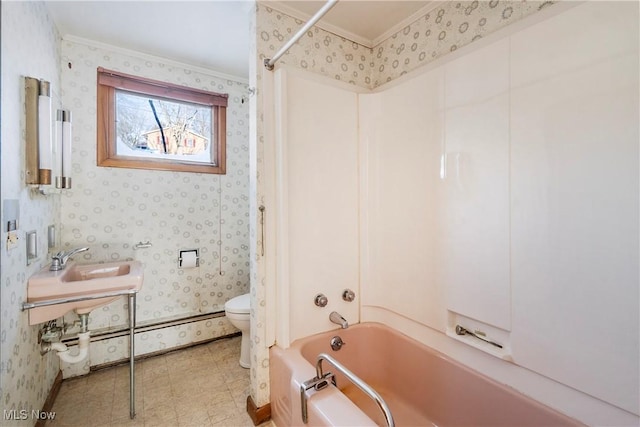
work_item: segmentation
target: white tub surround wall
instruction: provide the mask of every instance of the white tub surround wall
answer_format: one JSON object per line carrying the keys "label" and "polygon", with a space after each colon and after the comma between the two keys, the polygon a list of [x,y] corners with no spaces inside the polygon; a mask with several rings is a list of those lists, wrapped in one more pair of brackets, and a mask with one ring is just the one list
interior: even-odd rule
{"label": "white tub surround wall", "polygon": [[[63,240],[66,249],[88,245],[90,250],[76,256],[77,261],[84,262],[136,259],[144,263],[144,283],[137,299],[137,322],[141,325],[206,313],[223,312],[226,300],[249,291],[249,108],[243,97],[249,97],[247,82],[160,58],[80,39],[66,38],[62,44],[62,65],[63,101],[73,110],[74,132],[74,188],[66,193],[62,203]],[[96,167],[96,70],[98,66],[139,76],[229,95],[227,114],[227,173],[222,175]],[[144,354],[228,334],[236,330],[222,317],[172,328],[155,330],[137,337],[136,354]],[[126,300],[122,299],[91,312],[89,327],[92,331],[127,326]],[[120,338],[92,344],[91,365],[113,362],[126,356],[126,347]],[[200,267],[184,269],[177,268],[180,249],[199,248]],[[149,241],[153,246],[136,250],[134,244]],[[65,375],[72,374],[67,367]]]}
{"label": "white tub surround wall", "polygon": [[[309,79],[309,73],[279,68],[274,75],[275,112],[276,212],[278,221],[275,225],[278,260],[276,268],[278,307],[276,340],[284,349],[294,340],[338,327],[329,320],[331,312],[336,311],[351,324],[359,322],[359,234],[359,195],[358,98],[353,86],[342,84],[331,86]],[[357,297],[355,301],[347,302],[342,299],[342,292],[348,289],[354,291]],[[328,298],[327,306],[319,307],[314,304],[315,296],[322,293]]]}
{"label": "white tub surround wall", "polygon": [[[315,281],[327,273],[309,266],[301,272],[286,263],[305,263],[307,254],[318,265],[346,272],[334,258],[338,247],[348,247],[349,231],[327,242],[312,233],[328,235],[335,229],[360,229],[360,320],[383,322],[522,392],[582,422],[594,425],[637,425],[640,420],[640,352],[640,336],[638,219],[640,215],[639,160],[638,4],[634,2],[588,2],[557,5],[366,95],[354,87],[282,66],[274,72],[274,133],[274,150],[265,148],[265,158],[274,161],[273,188],[274,208],[277,262],[275,266],[278,323],[289,322],[290,338],[338,326],[318,323],[326,313],[312,305],[311,289],[320,284],[331,292],[348,274]],[[456,324],[483,331],[502,348],[454,332]],[[309,172],[303,191],[297,191],[298,169],[309,168],[316,157],[333,159],[314,165],[326,173]],[[359,122],[349,124],[350,110],[333,119],[332,114],[347,109],[356,95]],[[358,197],[345,195],[354,183],[354,169],[359,172]],[[351,154],[355,143],[348,136],[353,128],[360,130],[356,156]],[[345,139],[333,147],[334,124]],[[360,210],[359,220],[346,217],[345,209]],[[276,331],[276,339],[287,345],[287,336]],[[317,156],[318,145],[331,152]]]}
{"label": "white tub surround wall", "polygon": [[[1,408],[20,417],[19,411],[28,410],[28,420],[12,419],[3,415],[2,425],[33,425],[37,420],[31,418],[31,410],[41,410],[59,369],[57,357],[53,354],[41,356],[38,342],[38,327],[29,325],[28,312],[22,312],[20,308],[26,297],[28,278],[47,263],[47,227],[53,224],[59,228],[60,195],[43,196],[25,185],[25,110],[24,77],[42,78],[50,82],[53,96],[52,103],[55,109],[60,102],[59,36],[43,2],[1,2],[1,53],[2,57],[1,142],[1,191],[3,203],[7,200],[17,200],[19,204],[18,243],[16,248],[8,251],[6,246],[7,236],[6,222],[3,214],[1,258],[1,292],[2,312],[0,322],[0,372]],[[27,267],[25,233],[34,230],[38,233],[38,259]]]}
{"label": "white tub surround wall", "polygon": [[[589,424],[625,424],[639,422],[638,345],[638,32],[637,3],[593,3],[579,6],[411,78],[404,79],[368,99],[361,97],[361,107],[380,109],[369,125],[370,157],[368,176],[376,177],[369,193],[369,257],[363,296],[363,320],[379,320],[441,345],[444,351],[506,383]],[[512,365],[471,353],[434,336],[434,329],[526,368],[516,373]],[[499,349],[469,337],[459,338],[452,332],[458,323],[485,331],[505,348]],[[387,292],[391,281],[410,295],[421,295],[425,302],[390,300]],[[432,98],[431,105],[415,102],[409,108],[403,100],[410,94]],[[401,168],[413,188],[395,183],[390,175]],[[423,230],[414,242],[405,238],[421,216]],[[412,126],[398,118],[411,113],[424,119]],[[428,123],[433,136],[417,139],[415,133]],[[393,216],[399,232],[383,233]],[[432,197],[415,198],[415,185]],[[423,259],[423,263],[404,264],[408,256]],[[531,371],[557,382],[541,381]],[[569,325],[576,325],[588,335],[579,334]],[[389,157],[390,151],[402,153],[402,158]],[[377,159],[385,159],[384,169],[376,166]],[[573,393],[561,383],[585,394]]]}
{"label": "white tub surround wall", "polygon": [[[372,46],[365,46],[322,29],[322,20],[296,43],[278,62],[276,68],[284,66],[308,71],[361,88],[372,89],[405,74],[465,45],[536,12],[547,9],[553,1],[496,1],[487,2],[467,1],[437,3],[435,8],[396,33]],[[257,96],[252,98],[251,148],[256,150],[251,156],[252,180],[251,187],[251,235],[252,264],[251,281],[256,285],[252,287],[252,357],[251,394],[258,407],[269,402],[269,388],[268,349],[276,340],[276,326],[284,324],[276,317],[276,247],[275,152],[275,124],[273,96],[274,73],[266,71],[263,65],[264,59],[272,57],[289,38],[304,25],[304,21],[290,16],[273,8],[269,2],[258,2],[251,16],[251,29],[252,37],[251,86],[257,88]],[[265,206],[264,242],[259,210],[259,206]],[[423,102],[410,96],[407,102]],[[321,166],[330,172],[331,166]],[[292,288],[305,285],[291,284]]]}

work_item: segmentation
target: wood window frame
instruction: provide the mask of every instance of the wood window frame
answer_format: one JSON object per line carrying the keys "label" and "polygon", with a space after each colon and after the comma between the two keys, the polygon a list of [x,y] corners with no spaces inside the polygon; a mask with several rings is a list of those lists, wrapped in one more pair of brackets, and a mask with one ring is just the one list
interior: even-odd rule
{"label": "wood window frame", "polygon": [[[135,76],[105,69],[98,66],[97,73],[97,165],[104,167],[113,167],[216,174],[226,174],[226,112],[228,100],[228,95],[215,93]],[[211,149],[216,151],[211,163],[193,162],[170,159],[142,158],[131,156],[118,155],[116,149],[116,111],[115,100],[116,90],[121,90],[168,99],[193,103],[211,107],[212,115],[212,122]]]}

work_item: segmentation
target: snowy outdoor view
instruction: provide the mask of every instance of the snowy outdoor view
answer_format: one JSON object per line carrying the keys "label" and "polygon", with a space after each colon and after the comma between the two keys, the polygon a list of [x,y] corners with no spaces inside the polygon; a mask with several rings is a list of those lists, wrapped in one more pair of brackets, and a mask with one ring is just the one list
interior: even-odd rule
{"label": "snowy outdoor view", "polygon": [[116,117],[117,155],[208,163],[216,163],[212,156],[211,146],[212,124],[212,112],[211,107],[192,103],[170,100],[120,90],[116,90]]}

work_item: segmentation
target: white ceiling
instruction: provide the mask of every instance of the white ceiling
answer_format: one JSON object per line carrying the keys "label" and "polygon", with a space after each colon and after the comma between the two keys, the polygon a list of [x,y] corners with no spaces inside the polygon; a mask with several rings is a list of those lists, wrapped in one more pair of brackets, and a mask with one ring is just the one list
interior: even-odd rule
{"label": "white ceiling", "polygon": [[[248,0],[168,1],[67,1],[47,0],[46,4],[62,37],[78,37],[162,57],[205,68],[225,74],[248,79],[249,69],[249,15],[254,2]],[[350,39],[371,47],[382,37],[401,28],[404,21],[429,5],[432,1],[409,1],[391,0],[381,1],[359,0],[342,0],[322,19],[318,25]],[[272,6],[302,19],[306,19],[322,7],[323,1],[272,1]]]}
{"label": "white ceiling", "polygon": [[[432,7],[435,3],[434,1],[404,0],[340,0],[321,20],[317,25],[369,47],[373,47],[386,38],[406,25],[406,20],[412,20],[414,16],[423,14],[426,9]],[[324,1],[306,0],[284,0],[282,1],[268,1],[273,7],[291,15],[306,20],[317,12],[325,3]]]}
{"label": "white ceiling", "polygon": [[203,67],[234,76],[248,78],[249,44],[249,14],[252,2],[239,1],[47,1],[46,4],[62,36],[75,36]]}

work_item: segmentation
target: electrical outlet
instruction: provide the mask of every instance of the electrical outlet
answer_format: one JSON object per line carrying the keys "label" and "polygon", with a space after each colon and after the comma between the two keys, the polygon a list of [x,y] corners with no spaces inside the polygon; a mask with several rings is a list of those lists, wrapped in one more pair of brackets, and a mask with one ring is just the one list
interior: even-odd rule
{"label": "electrical outlet", "polygon": [[7,237],[7,249],[8,251],[14,249],[18,246],[18,233],[15,231],[9,231]]}

